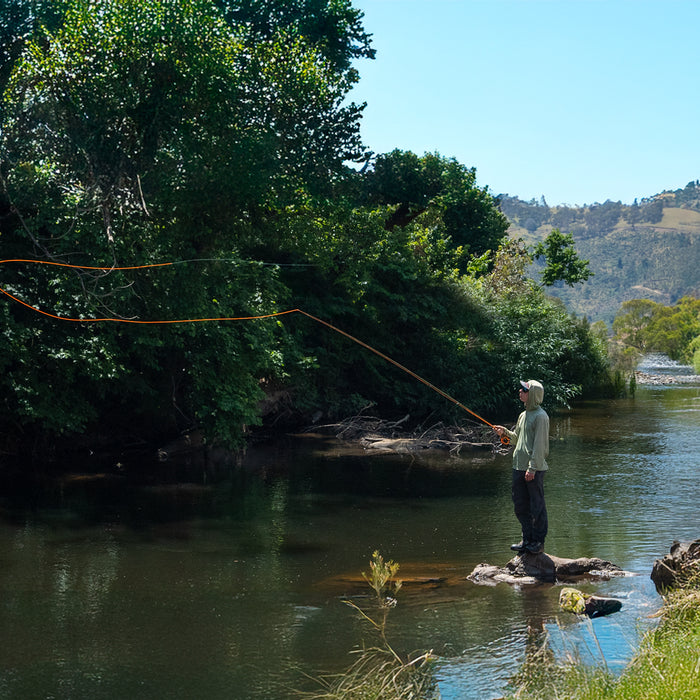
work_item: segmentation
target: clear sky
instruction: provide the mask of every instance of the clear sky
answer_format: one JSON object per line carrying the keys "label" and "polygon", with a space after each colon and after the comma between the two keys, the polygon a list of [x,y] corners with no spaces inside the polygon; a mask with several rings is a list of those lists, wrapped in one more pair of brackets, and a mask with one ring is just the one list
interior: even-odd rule
{"label": "clear sky", "polygon": [[357,62],[361,80],[350,95],[355,102],[367,102],[362,128],[365,145],[378,154],[397,148],[417,153],[436,152],[477,169],[477,183],[494,194],[506,193],[528,200],[544,196],[548,204],[584,205],[609,200],[627,203],[700,179],[700,0],[353,0],[352,5],[364,12],[364,27],[372,36],[377,59]]}

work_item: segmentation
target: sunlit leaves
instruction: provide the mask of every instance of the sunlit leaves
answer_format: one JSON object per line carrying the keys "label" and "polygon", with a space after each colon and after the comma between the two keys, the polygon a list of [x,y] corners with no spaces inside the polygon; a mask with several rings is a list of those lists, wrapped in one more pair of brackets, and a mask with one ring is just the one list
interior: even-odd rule
{"label": "sunlit leaves", "polygon": [[635,299],[623,303],[613,323],[613,330],[617,339],[628,345],[636,348],[640,351],[645,351],[647,347],[646,329],[660,305],[652,300],[642,299]]}
{"label": "sunlit leaves", "polygon": [[542,285],[549,286],[560,280],[570,286],[588,279],[594,274],[589,270],[589,261],[580,259],[575,249],[573,236],[569,234],[563,234],[557,229],[553,229],[543,242],[538,243],[533,251],[536,259],[542,257],[545,261],[545,266],[541,277]]}
{"label": "sunlit leaves", "polygon": [[268,41],[279,31],[283,31],[291,37],[302,38],[310,45],[314,46],[337,72],[348,74],[353,80],[357,78],[357,71],[350,66],[353,60],[374,57],[374,50],[371,46],[370,39],[362,24],[362,12],[352,6],[351,0],[215,0],[215,4],[222,9],[227,20],[234,24],[243,25],[249,28],[250,44],[257,44]]}
{"label": "sunlit leaves", "polygon": [[690,297],[683,297],[676,303],[668,306],[646,299],[636,299],[623,303],[613,322],[614,340],[623,345],[644,352],[663,352],[676,361],[690,362],[696,349],[698,336],[700,336],[700,300]]}
{"label": "sunlit leaves", "polygon": [[476,187],[476,169],[466,167],[455,160],[435,154],[426,154],[422,157],[398,149],[377,157],[371,168],[363,178],[363,190],[369,204],[392,206],[385,223],[388,229],[408,226],[426,213],[436,224],[439,219],[440,233],[449,240],[452,248],[460,248],[464,254],[477,255],[497,246],[508,230],[508,222],[495,206],[487,188]]}

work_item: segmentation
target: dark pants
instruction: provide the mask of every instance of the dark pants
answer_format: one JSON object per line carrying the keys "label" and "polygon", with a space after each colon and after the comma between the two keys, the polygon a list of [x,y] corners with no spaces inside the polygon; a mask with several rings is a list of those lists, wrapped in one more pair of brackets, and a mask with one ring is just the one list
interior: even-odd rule
{"label": "dark pants", "polygon": [[548,519],[544,496],[543,482],[545,471],[535,471],[535,478],[529,482],[525,480],[526,471],[514,470],[512,476],[512,496],[515,514],[521,525],[523,542],[544,542],[548,529]]}

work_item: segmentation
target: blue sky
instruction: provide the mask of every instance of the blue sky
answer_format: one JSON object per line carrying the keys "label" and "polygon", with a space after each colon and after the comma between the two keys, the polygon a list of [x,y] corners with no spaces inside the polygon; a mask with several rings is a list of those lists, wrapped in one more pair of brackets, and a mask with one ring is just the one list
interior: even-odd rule
{"label": "blue sky", "polygon": [[700,0],[353,0],[352,5],[364,12],[364,27],[372,36],[377,59],[358,62],[360,81],[350,95],[355,102],[367,102],[362,128],[365,145],[378,154],[397,148],[417,153],[438,152],[477,170],[477,182],[494,194],[507,193],[528,200],[544,196],[548,204],[583,205],[610,200],[628,203],[700,178]]}

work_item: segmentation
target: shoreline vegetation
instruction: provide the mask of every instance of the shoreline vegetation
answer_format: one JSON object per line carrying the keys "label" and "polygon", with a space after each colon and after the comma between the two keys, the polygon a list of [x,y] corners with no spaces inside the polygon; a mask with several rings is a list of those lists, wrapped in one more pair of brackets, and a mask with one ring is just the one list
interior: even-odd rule
{"label": "shoreline vegetation", "polygon": [[[665,264],[669,247],[683,257],[666,306],[646,298],[625,300],[610,329],[601,318],[571,311],[556,294],[587,282],[595,273],[577,249],[573,233],[596,232],[623,219],[631,226],[662,224],[671,195],[628,208],[609,203],[578,212],[528,205],[479,184],[476,168],[445,154],[395,150],[376,154],[362,143],[361,124],[365,105],[350,101],[363,62],[376,57],[362,14],[349,0],[189,3],[103,1],[97,13],[86,0],[20,2],[0,31],[0,45],[10,47],[0,70],[0,235],[3,247],[2,294],[0,454],[42,464],[76,450],[95,452],[107,445],[163,443],[197,430],[210,446],[244,450],[254,428],[282,432],[319,420],[330,423],[372,404],[382,416],[409,412],[416,423],[459,420],[445,393],[486,416],[510,415],[519,407],[513,384],[527,376],[542,379],[550,409],[580,398],[624,396],[638,356],[653,350],[690,362],[700,342],[699,300],[695,299],[693,256],[683,255],[689,239],[672,237],[652,262]],[[623,297],[649,293],[646,259],[633,265],[627,251],[612,264],[615,287]],[[675,204],[697,214],[699,182],[671,194]],[[529,234],[546,225],[534,241],[513,233],[515,218]],[[395,371],[406,369],[422,386]]]}
{"label": "shoreline vegetation", "polygon": [[[637,700],[690,700],[700,697],[700,562],[695,558],[678,578],[675,588],[662,590],[663,606],[654,616],[660,619],[658,625],[645,634],[634,656],[622,673],[616,674],[609,671],[605,663],[594,665],[586,664],[573,654],[557,660],[550,646],[546,631],[533,633],[527,647],[525,660],[517,674],[512,678],[502,700]],[[364,700],[369,698],[437,700],[441,697],[436,672],[441,661],[430,650],[405,657],[396,652],[387,638],[387,617],[396,604],[402,582],[398,576],[399,564],[392,561],[386,562],[376,551],[370,564],[370,574],[362,574],[374,593],[374,606],[361,607],[353,601],[346,601],[374,631],[378,644],[355,650],[355,660],[345,673],[312,679],[319,690],[297,694],[310,700]]]}
{"label": "shoreline vegetation", "polygon": [[700,568],[696,561],[693,569],[675,589],[663,592],[663,606],[657,614],[660,623],[644,636],[635,655],[620,676],[613,674],[603,666],[589,666],[573,656],[557,662],[545,642],[526,659],[520,671],[512,682],[513,691],[505,696],[506,700],[613,700],[688,700],[700,697],[700,593]]}

